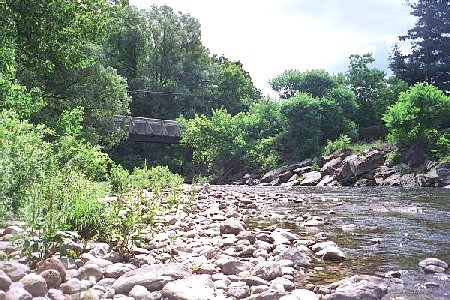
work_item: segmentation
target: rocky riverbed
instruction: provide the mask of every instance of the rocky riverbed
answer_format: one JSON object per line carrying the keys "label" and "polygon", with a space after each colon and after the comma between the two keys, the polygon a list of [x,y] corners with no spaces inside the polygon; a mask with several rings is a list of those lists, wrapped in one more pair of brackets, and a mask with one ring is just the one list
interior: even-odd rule
{"label": "rocky riverbed", "polygon": [[[327,233],[318,229],[316,234],[306,237],[297,231],[273,225],[256,226],[247,224],[249,219],[262,212],[265,203],[300,203],[308,200],[306,196],[282,193],[256,192],[236,192],[227,187],[215,187],[205,186],[197,191],[197,200],[188,207],[182,205],[159,216],[152,233],[142,234],[144,242],[141,248],[134,248],[134,258],[126,261],[104,243],[90,243],[79,257],[75,259],[55,255],[32,269],[26,265],[21,253],[12,242],[15,234],[23,230],[19,224],[12,223],[0,230],[0,257],[5,258],[0,264],[0,300],[33,299],[260,299],[410,299],[399,297],[391,298],[388,293],[390,289],[398,289],[403,283],[401,270],[392,270],[381,276],[357,274],[343,278],[335,278],[335,282],[315,284],[309,279],[328,266],[339,267],[340,263],[352,261],[352,257],[342,249],[338,242],[328,238]],[[417,268],[424,274],[434,274],[444,280],[450,280],[448,264],[437,258],[430,258],[417,262]],[[328,219],[305,211],[297,221],[300,227],[318,227],[332,220],[332,212]],[[71,242],[67,246],[80,248],[84,246]]]}

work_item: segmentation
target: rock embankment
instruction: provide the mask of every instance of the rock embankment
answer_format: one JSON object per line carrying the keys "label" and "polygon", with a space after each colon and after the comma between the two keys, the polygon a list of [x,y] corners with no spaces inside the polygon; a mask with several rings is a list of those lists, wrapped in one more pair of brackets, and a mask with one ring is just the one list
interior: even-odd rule
{"label": "rock embankment", "polygon": [[346,150],[342,152],[323,157],[316,163],[309,159],[299,163],[283,167],[265,174],[261,177],[246,175],[240,183],[251,185],[288,186],[392,186],[415,187],[443,187],[450,188],[450,163],[443,164],[427,161],[417,167],[411,168],[404,164],[391,165],[387,155],[394,150],[388,146],[384,148],[374,149],[366,152],[361,155],[352,154]]}
{"label": "rock embankment", "polygon": [[[45,260],[32,270],[25,263],[25,259],[12,242],[14,233],[23,230],[15,225],[0,230],[0,256],[5,260],[0,263],[0,300],[49,299],[53,300],[74,299],[174,299],[311,299],[381,299],[388,291],[390,279],[364,275],[357,275],[326,285],[316,285],[308,282],[307,277],[315,272],[314,262],[336,264],[347,259],[347,254],[333,241],[327,239],[326,235],[318,234],[309,240],[288,229],[271,226],[260,228],[246,227],[246,216],[250,211],[257,212],[256,204],[273,201],[304,201],[293,196],[265,193],[240,193],[223,190],[212,190],[205,188],[198,192],[196,202],[189,207],[178,207],[159,216],[152,232],[142,234],[143,244],[134,249],[134,257],[126,261],[105,243],[91,243],[76,259],[55,255]],[[448,264],[436,259],[427,259],[419,263],[424,272],[448,272]],[[317,226],[324,220],[306,213],[301,226]],[[70,240],[66,246],[82,249],[82,245]]]}

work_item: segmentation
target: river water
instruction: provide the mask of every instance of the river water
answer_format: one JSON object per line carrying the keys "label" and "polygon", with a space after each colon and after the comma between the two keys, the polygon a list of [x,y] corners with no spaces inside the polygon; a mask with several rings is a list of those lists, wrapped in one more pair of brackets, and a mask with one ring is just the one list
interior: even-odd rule
{"label": "river water", "polygon": [[[402,270],[401,277],[403,284],[394,284],[389,291],[389,298],[402,297],[409,299],[450,299],[450,274],[424,274],[418,266],[420,260],[430,257],[435,257],[450,263],[450,190],[426,188],[414,189],[392,188],[338,188],[296,187],[292,188],[270,187],[253,187],[233,186],[232,189],[242,192],[259,193],[275,193],[303,198],[304,202],[269,202],[252,217],[247,220],[247,226],[263,228],[275,224],[280,227],[289,228],[302,235],[306,239],[321,233],[327,235],[327,240],[333,240],[347,254],[349,259],[341,263],[330,263],[317,260],[312,262],[313,270],[306,279],[306,283],[325,284],[356,274],[364,274],[384,276],[386,272]],[[324,218],[325,225],[317,227],[303,227],[298,220],[306,213]]]}

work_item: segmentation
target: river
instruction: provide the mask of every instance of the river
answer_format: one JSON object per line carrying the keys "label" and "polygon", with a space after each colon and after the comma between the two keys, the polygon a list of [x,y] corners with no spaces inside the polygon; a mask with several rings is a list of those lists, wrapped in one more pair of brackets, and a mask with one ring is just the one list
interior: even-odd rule
{"label": "river", "polygon": [[[428,257],[435,257],[450,263],[450,190],[427,188],[414,189],[392,188],[339,188],[295,187],[294,188],[231,186],[227,188],[242,192],[291,194],[306,199],[301,203],[289,202],[274,202],[266,204],[247,220],[247,226],[263,228],[272,225],[289,228],[299,233],[307,239],[315,235],[326,235],[328,240],[335,241],[342,250],[348,255],[349,259],[341,263],[331,263],[317,260],[313,262],[313,271],[308,276],[305,283],[326,284],[356,274],[364,274],[384,276],[388,271],[401,271],[402,285],[393,285],[388,294],[393,298],[399,296],[409,299],[450,299],[450,274],[425,274],[418,266],[419,261]],[[325,225],[317,227],[303,227],[298,220],[306,213],[324,218]]]}

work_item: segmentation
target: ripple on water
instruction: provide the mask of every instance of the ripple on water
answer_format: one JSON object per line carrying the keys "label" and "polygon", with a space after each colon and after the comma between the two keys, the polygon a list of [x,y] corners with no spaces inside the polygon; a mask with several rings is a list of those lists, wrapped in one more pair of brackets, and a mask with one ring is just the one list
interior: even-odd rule
{"label": "ripple on water", "polygon": [[[420,189],[387,188],[315,188],[246,187],[234,186],[236,191],[259,192],[274,192],[282,195],[291,194],[302,196],[306,200],[299,202],[268,203],[264,206],[262,214],[256,214],[247,224],[253,227],[262,227],[276,225],[299,232],[307,239],[320,231],[328,232],[330,240],[334,241],[352,258],[339,264],[315,261],[313,265],[317,269],[307,278],[310,283],[325,284],[356,274],[381,275],[394,270],[408,270],[407,274],[403,275],[404,284],[400,287],[394,285],[390,292],[390,296],[402,296],[408,299],[450,299],[450,277],[437,279],[435,275],[423,274],[417,266],[418,262],[427,257],[437,257],[450,263],[450,191],[443,189],[424,188]],[[326,218],[331,224],[318,227],[305,228],[299,226],[299,222],[282,220],[295,220],[306,213]],[[350,231],[342,230],[342,226],[354,224],[357,229]],[[269,216],[272,212],[277,218],[261,218],[261,215]],[[334,214],[328,214],[331,209]]]}

